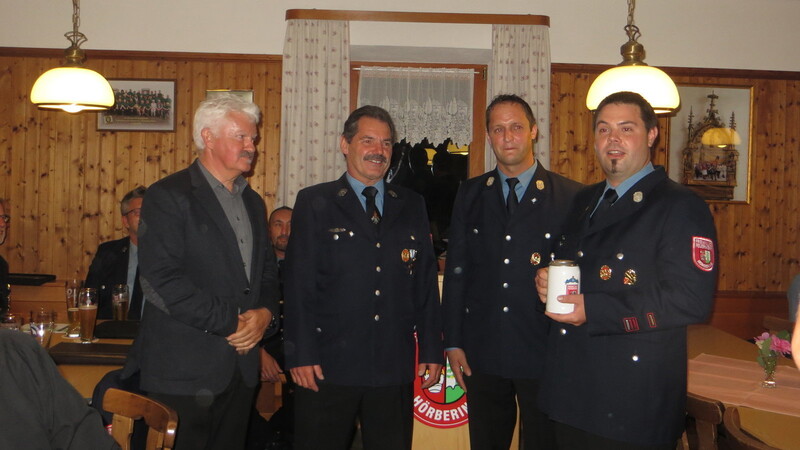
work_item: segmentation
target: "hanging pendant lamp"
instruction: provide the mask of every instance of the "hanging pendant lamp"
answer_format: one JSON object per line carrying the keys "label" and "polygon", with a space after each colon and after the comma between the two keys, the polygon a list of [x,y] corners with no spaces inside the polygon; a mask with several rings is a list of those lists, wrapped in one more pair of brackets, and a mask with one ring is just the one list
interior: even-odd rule
{"label": "hanging pendant lamp", "polygon": [[100,74],[92,70],[82,67],[86,58],[85,53],[79,46],[87,40],[86,36],[78,31],[80,19],[79,12],[79,0],[73,0],[73,30],[64,35],[72,45],[65,50],[65,66],[52,69],[44,73],[37,79],[32,88],[30,98],[32,102],[40,108],[53,109],[60,109],[71,113],[75,113],[85,110],[105,110],[114,105],[114,93],[108,81]]}
{"label": "hanging pendant lamp", "polygon": [[610,94],[622,91],[629,91],[639,93],[649,102],[657,114],[670,113],[679,107],[680,100],[676,85],[666,73],[659,69],[648,65],[644,63],[645,53],[644,47],[637,40],[641,35],[639,29],[634,23],[635,0],[628,0],[628,15],[627,24],[624,29],[628,37],[628,41],[619,48],[624,59],[619,65],[607,70],[598,76],[591,86],[587,95],[586,105],[591,110],[595,110],[601,101]]}

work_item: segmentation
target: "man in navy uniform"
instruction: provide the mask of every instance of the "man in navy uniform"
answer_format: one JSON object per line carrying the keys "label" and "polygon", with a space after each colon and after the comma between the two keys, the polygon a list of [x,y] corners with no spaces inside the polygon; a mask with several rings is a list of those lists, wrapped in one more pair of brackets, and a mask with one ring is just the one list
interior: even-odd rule
{"label": "man in navy uniform", "polygon": [[525,449],[548,448],[552,443],[552,431],[548,420],[537,408],[537,393],[545,355],[545,344],[549,324],[536,297],[534,281],[537,268],[547,267],[570,203],[581,185],[547,170],[534,158],[533,145],[538,129],[530,107],[523,99],[515,95],[500,95],[491,102],[486,112],[487,130],[497,161],[495,169],[463,183],[457,194],[451,222],[443,294],[445,344],[451,368],[459,385],[468,392],[470,442],[473,449],[509,448],[515,428],[518,404],[520,409],[522,440]]}
{"label": "man in navy uniform", "polygon": [[[388,168],[396,135],[392,119],[385,110],[374,106],[364,106],[354,111],[346,120],[339,146],[346,159],[347,171],[340,179],[307,188],[299,192],[292,217],[292,228],[285,266],[285,356],[295,384],[295,448],[299,450],[350,449],[356,419],[360,420],[364,449],[406,450],[411,448],[413,420],[413,384],[415,377],[429,375],[421,384],[425,389],[439,380],[443,358],[440,315],[435,260],[424,202],[421,196],[405,188],[387,184],[382,180]],[[419,350],[419,364],[415,365],[415,331]]]}
{"label": "man in navy uniform", "polygon": [[143,307],[141,286],[139,282],[138,257],[138,233],[141,209],[146,190],[144,186],[138,186],[123,197],[120,203],[120,210],[122,218],[122,225],[128,233],[128,237],[103,243],[99,246],[89,269],[85,283],[85,287],[95,288],[98,292],[98,319],[112,319],[112,290],[115,285],[122,284],[127,285],[130,299],[129,306],[128,320],[140,320]]}
{"label": "man in navy uniform", "polygon": [[[555,421],[557,441],[560,449],[674,449],[684,427],[686,388],[686,325],[705,321],[711,312],[716,279],[716,246],[714,221],[705,202],[690,190],[670,180],[663,167],[654,167],[650,160],[659,129],[653,108],[637,93],[621,92],[609,96],[599,104],[594,120],[595,152],[607,179],[580,192],[577,197],[557,253],[558,258],[576,260],[581,269],[581,293],[559,297],[561,302],[575,304],[572,314],[547,314],[554,322],[549,335],[547,361],[540,399],[544,411]],[[537,287],[543,302],[549,281],[546,268],[537,273]]]}

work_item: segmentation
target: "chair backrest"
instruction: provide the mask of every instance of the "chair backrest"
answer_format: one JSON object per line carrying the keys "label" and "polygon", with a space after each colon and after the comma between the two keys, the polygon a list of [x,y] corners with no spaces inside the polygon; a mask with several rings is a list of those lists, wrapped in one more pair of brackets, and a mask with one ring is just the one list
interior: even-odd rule
{"label": "chair backrest", "polygon": [[149,427],[146,446],[146,450],[171,450],[174,444],[178,419],[177,413],[167,406],[159,402],[131,392],[111,388],[106,391],[103,401],[103,408],[113,414],[112,429],[112,435],[116,442],[125,450],[130,450],[130,439],[132,435],[134,420],[143,419]]}
{"label": "chair backrest", "polygon": [[765,315],[762,320],[762,325],[765,330],[771,333],[776,333],[783,330],[789,331],[791,333],[794,328],[795,323],[790,320],[779,317],[769,315]]}
{"label": "chair backrest", "polygon": [[741,427],[739,413],[737,407],[729,407],[724,411],[723,423],[727,436],[727,440],[728,448],[735,450],[779,450],[774,447],[768,445],[746,433]]}
{"label": "chair backrest", "polygon": [[718,426],[722,424],[724,407],[721,402],[705,397],[689,393],[687,395],[686,411],[688,416],[694,419],[696,433],[698,441],[698,448],[701,450],[717,450]]}

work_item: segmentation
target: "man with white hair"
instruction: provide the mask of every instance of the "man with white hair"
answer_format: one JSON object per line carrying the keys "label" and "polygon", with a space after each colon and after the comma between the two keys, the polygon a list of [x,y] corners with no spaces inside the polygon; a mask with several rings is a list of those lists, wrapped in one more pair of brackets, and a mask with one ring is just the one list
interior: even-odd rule
{"label": "man with white hair", "polygon": [[250,172],[253,163],[260,109],[230,94],[201,102],[194,119],[194,136],[198,157],[192,165],[155,183],[148,189],[142,211],[139,232],[140,281],[146,298],[143,317],[131,364],[125,370],[140,368],[141,388],[151,396],[177,410],[179,421],[176,449],[235,449],[244,447],[249,414],[258,380],[259,354],[254,348],[263,337],[277,310],[278,290],[277,266],[267,233],[266,212],[262,198],[249,187],[242,174]]}

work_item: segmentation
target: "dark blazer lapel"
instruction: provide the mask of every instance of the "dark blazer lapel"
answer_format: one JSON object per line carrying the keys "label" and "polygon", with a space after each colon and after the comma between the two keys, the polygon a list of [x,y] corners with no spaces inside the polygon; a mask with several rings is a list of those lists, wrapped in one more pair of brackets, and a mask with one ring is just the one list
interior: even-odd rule
{"label": "dark blazer lapel", "polygon": [[201,169],[195,165],[200,165],[199,160],[196,160],[194,164],[190,167],[190,172],[193,189],[192,193],[197,200],[199,205],[204,209],[214,222],[222,234],[224,242],[231,244],[226,246],[230,260],[229,264],[242,268],[241,272],[242,276],[246,277],[241,261],[241,255],[236,244],[236,236],[219,202],[210,185],[201,171]]}
{"label": "dark blazer lapel", "polygon": [[[611,209],[589,228],[593,231],[603,229],[620,221],[635,213],[645,205],[648,196],[655,186],[662,181],[666,176],[663,168],[658,168],[656,171],[649,174],[635,184],[621,197],[616,201]],[[605,183],[601,183],[601,187],[598,193],[593,197],[594,201],[590,207],[590,212],[592,211],[603,191]]]}
{"label": "dark blazer lapel", "polygon": [[115,272],[113,278],[115,280],[124,280],[124,283],[127,283],[127,276],[129,256],[130,237],[123,238],[122,244],[117,250],[116,258],[119,258],[120,263],[114,264],[114,268]]}
{"label": "dark blazer lapel", "polygon": [[402,196],[400,192],[396,191],[392,186],[387,183],[385,185],[385,190],[383,202],[383,212],[380,227],[384,229],[389,229],[394,222],[399,218],[404,207],[405,200]]}
{"label": "dark blazer lapel", "polygon": [[529,214],[535,212],[543,203],[551,189],[550,182],[551,181],[542,165],[538,164],[537,168],[523,196],[514,215]]}
{"label": "dark blazer lapel", "polygon": [[484,209],[488,217],[493,217],[500,221],[504,226],[508,221],[508,216],[507,212],[500,179],[496,169],[488,173],[482,187],[481,198],[482,203],[486,206]]}
{"label": "dark blazer lapel", "polygon": [[334,203],[341,209],[343,214],[350,219],[348,224],[354,224],[367,233],[376,233],[376,227],[370,221],[361,205],[359,197],[360,193],[355,192],[343,174],[337,182],[336,188],[333,193],[334,197]]}
{"label": "dark blazer lapel", "polygon": [[255,280],[261,272],[264,263],[263,258],[265,246],[269,246],[267,242],[263,242],[262,238],[265,234],[256,232],[257,229],[267,227],[265,214],[266,210],[259,207],[260,199],[248,185],[243,193],[243,201],[248,214],[253,232],[252,233],[253,243],[250,271],[250,280]]}

